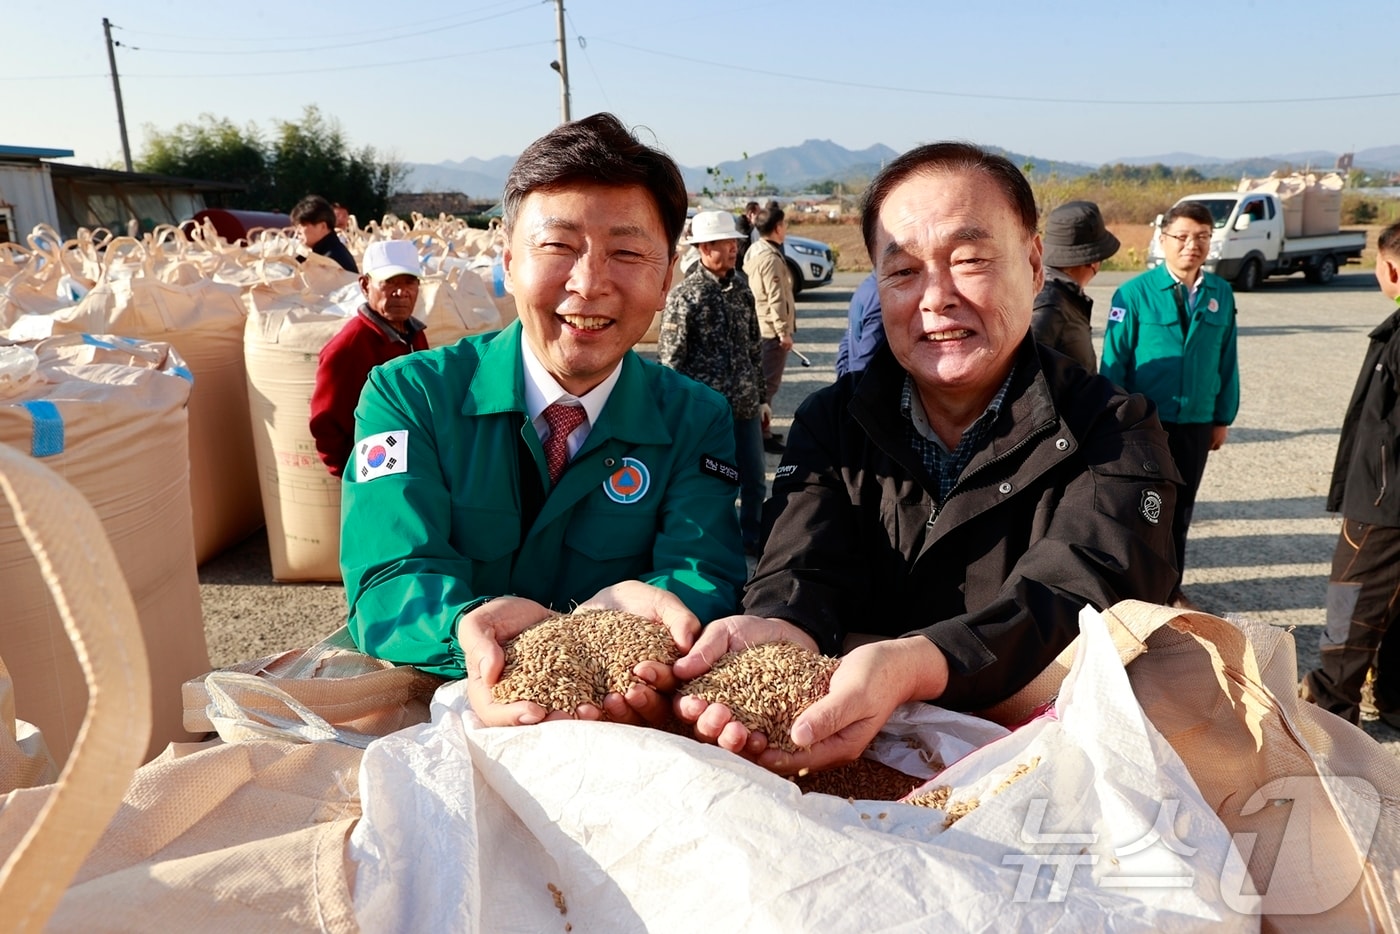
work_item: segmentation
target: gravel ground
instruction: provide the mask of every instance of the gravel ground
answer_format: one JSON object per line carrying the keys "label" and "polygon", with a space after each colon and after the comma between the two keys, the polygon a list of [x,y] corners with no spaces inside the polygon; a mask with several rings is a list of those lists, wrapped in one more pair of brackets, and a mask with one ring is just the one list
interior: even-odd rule
{"label": "gravel ground", "polygon": [[[1294,629],[1301,672],[1316,663],[1317,631],[1323,620],[1326,582],[1340,521],[1322,509],[1340,423],[1364,351],[1367,333],[1388,311],[1370,272],[1352,271],[1323,288],[1295,279],[1268,281],[1256,292],[1239,296],[1243,407],[1226,446],[1211,458],[1199,496],[1188,551],[1185,593],[1203,609],[1221,615],[1245,616]],[[212,662],[218,666],[312,643],[343,623],[346,610],[343,587],[332,584],[280,584],[272,582],[265,535],[259,533],[200,568],[204,615]],[[777,429],[785,433],[797,403],[833,378],[835,355],[851,293],[864,274],[839,272],[831,285],[799,297],[799,349],[813,362],[809,369],[792,359],[774,408]],[[1088,289],[1096,302],[1097,340],[1113,289],[1127,274],[1103,274]],[[1376,721],[1365,721],[1365,730],[1400,756],[1400,733]],[[770,478],[778,458],[769,455]]]}

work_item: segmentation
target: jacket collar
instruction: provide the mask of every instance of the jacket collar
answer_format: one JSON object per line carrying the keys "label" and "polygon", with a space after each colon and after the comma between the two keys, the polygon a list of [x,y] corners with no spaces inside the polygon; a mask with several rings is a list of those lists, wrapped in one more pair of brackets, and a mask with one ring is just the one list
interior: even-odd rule
{"label": "jacket collar", "polygon": [[[1400,308],[1398,308],[1367,335],[1372,340],[1386,342],[1400,327]],[[1400,299],[1397,299],[1397,304],[1400,304]]]}
{"label": "jacket collar", "polygon": [[[973,458],[962,473],[968,478],[983,465],[1006,454],[1035,435],[1054,428],[1060,421],[1032,336],[1028,331],[1014,358],[1012,379],[1003,406],[986,444]],[[905,441],[905,429],[899,409],[899,399],[905,372],[886,344],[879,350],[855,390],[848,410],[876,444],[914,476],[922,476],[923,469]],[[1070,437],[1068,446],[1057,454],[1067,456],[1077,448],[1077,443]]]}
{"label": "jacket collar", "polygon": [[1075,280],[1058,268],[1045,266],[1045,277],[1047,284],[1055,284],[1071,294],[1078,296],[1084,295],[1083,290]]}
{"label": "jacket collar", "polygon": [[[618,381],[575,459],[598,447],[608,438],[632,444],[669,444],[673,440],[656,399],[647,387],[643,361],[630,349],[624,356]],[[461,410],[463,415],[472,416],[511,413],[526,414],[524,381],[525,377],[521,348],[524,333],[517,319],[492,339],[479,344],[479,362],[467,386]]]}

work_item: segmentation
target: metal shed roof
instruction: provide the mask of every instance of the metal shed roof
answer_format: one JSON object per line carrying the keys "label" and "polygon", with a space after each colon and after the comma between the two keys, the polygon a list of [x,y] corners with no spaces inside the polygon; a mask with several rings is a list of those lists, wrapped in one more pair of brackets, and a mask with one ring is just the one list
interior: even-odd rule
{"label": "metal shed roof", "polygon": [[73,150],[17,146],[0,145],[0,158],[8,157],[12,158],[35,159],[66,158],[75,156]]}

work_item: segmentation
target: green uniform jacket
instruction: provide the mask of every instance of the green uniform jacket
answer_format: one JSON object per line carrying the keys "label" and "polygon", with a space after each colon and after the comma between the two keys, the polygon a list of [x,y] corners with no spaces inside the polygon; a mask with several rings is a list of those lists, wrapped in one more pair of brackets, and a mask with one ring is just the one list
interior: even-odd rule
{"label": "green uniform jacket", "polygon": [[[637,579],[675,593],[702,622],[735,613],[746,570],[734,503],[736,482],[725,477],[734,459],[733,419],[722,395],[628,351],[613,391],[583,445],[551,491],[541,442],[526,412],[519,322],[505,329],[406,357],[372,371],[356,411],[356,449],[346,470],[342,504],[341,564],[349,603],[348,629],[362,652],[448,677],[463,677],[463,656],[456,638],[456,622],[464,612],[496,595],[517,594],[564,612],[608,585]],[[384,465],[386,456],[361,444],[371,435],[406,430],[406,465],[395,459],[400,471],[361,479],[369,463]],[[546,497],[528,528],[522,515],[522,469],[537,473]]]}
{"label": "green uniform jacket", "polygon": [[1206,272],[1184,340],[1173,290],[1174,280],[1164,265],[1126,281],[1114,294],[1106,326],[1101,374],[1131,392],[1141,393],[1155,403],[1162,423],[1231,425],[1237,413],[1239,404],[1239,380],[1236,339],[1236,315],[1233,293],[1227,281]]}

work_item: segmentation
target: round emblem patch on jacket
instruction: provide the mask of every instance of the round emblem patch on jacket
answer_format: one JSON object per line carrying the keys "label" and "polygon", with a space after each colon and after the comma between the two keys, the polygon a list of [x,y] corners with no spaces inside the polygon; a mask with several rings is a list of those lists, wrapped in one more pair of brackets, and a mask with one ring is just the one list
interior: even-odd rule
{"label": "round emblem patch on jacket", "polygon": [[641,461],[630,457],[624,457],[618,470],[609,476],[603,485],[606,495],[612,500],[620,504],[628,504],[637,502],[648,492],[650,484],[649,470]]}
{"label": "round emblem patch on jacket", "polygon": [[1162,506],[1162,500],[1159,493],[1154,490],[1149,490],[1144,492],[1141,500],[1140,511],[1143,517],[1152,524],[1158,524],[1161,516]]}

